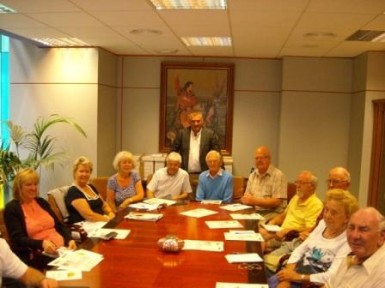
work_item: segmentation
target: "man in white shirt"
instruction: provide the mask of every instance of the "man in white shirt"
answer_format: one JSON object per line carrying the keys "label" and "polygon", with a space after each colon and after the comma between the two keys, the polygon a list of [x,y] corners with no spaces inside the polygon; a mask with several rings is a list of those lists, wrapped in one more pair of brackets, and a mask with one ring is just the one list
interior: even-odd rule
{"label": "man in white shirt", "polygon": [[180,168],[182,160],[180,154],[175,152],[171,152],[167,157],[166,162],[166,167],[157,170],[154,174],[151,180],[147,186],[147,197],[150,198],[157,197],[155,198],[171,199],[175,200],[182,199],[186,198],[192,191],[190,184],[189,177],[188,173],[184,170]]}
{"label": "man in white shirt", "polygon": [[45,288],[51,288],[58,287],[58,284],[56,280],[47,278],[39,271],[33,268],[29,267],[18,258],[10,249],[6,241],[0,238],[0,287],[2,287],[2,277],[12,278],[18,280],[26,285],[31,286]]}
{"label": "man in white shirt", "polygon": [[369,207],[360,209],[352,215],[349,221],[347,229],[347,240],[352,252],[340,265],[337,272],[332,276],[325,286],[329,288],[360,288],[364,287],[377,288],[381,288],[385,287],[385,244],[385,221],[384,216],[372,207]]}

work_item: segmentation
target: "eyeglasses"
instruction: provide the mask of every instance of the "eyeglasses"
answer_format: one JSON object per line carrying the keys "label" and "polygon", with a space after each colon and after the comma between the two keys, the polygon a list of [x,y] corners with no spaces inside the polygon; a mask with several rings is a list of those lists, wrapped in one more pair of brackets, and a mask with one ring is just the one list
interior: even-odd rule
{"label": "eyeglasses", "polygon": [[348,182],[347,180],[337,179],[327,179],[326,182],[328,184],[332,184],[334,185]]}
{"label": "eyeglasses", "polygon": [[312,184],[312,182],[308,181],[295,181],[295,183],[294,181],[295,185],[299,185]]}

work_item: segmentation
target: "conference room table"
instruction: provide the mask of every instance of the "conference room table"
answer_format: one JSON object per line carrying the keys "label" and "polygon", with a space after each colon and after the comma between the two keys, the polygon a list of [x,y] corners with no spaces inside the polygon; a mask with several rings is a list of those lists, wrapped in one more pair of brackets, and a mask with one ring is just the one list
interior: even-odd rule
{"label": "conference room table", "polygon": [[[95,238],[90,238],[83,242],[80,247],[103,255],[104,259],[89,272],[82,272],[82,280],[60,281],[60,287],[90,287],[94,288],[125,287],[192,287],[196,288],[215,287],[217,282],[234,283],[266,283],[263,262],[229,264],[224,255],[235,253],[257,253],[261,256],[261,249],[260,242],[252,241],[225,241],[224,233],[231,229],[211,229],[206,225],[206,221],[233,220],[229,213],[247,213],[254,212],[253,209],[231,212],[216,204],[204,204],[186,201],[159,210],[154,213],[163,213],[164,217],[155,222],[130,220],[124,218],[130,209],[121,212],[105,226],[106,228],[129,229],[130,233],[124,240],[114,239],[108,241]],[[157,244],[158,240],[167,235],[174,235],[181,239],[195,240],[224,241],[224,252],[218,252],[191,250],[183,250],[179,252],[164,252]],[[203,208],[216,211],[216,214],[198,218],[183,215],[179,213],[197,208]],[[246,230],[254,229],[257,224],[257,220],[238,220]]]}

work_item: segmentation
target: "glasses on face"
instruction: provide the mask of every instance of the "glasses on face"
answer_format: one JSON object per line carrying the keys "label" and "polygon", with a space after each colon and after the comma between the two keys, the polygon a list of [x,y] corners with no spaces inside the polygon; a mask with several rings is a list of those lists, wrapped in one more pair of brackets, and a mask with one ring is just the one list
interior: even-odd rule
{"label": "glasses on face", "polygon": [[268,158],[267,156],[257,156],[253,158],[257,161],[264,160]]}
{"label": "glasses on face", "polygon": [[298,181],[298,180],[294,182],[296,184],[294,185],[299,185],[312,184],[312,182],[308,181]]}
{"label": "glasses on face", "polygon": [[342,183],[346,183],[347,181],[348,180],[336,179],[327,179],[326,182],[328,184],[337,185]]}

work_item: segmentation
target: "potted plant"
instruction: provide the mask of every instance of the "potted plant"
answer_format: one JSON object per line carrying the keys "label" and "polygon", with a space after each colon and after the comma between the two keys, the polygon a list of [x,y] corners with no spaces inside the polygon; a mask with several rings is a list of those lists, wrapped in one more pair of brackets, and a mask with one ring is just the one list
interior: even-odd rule
{"label": "potted plant", "polygon": [[[61,164],[67,158],[65,152],[56,149],[55,145],[57,138],[47,134],[47,130],[53,126],[61,123],[69,125],[85,137],[87,137],[85,131],[74,121],[68,117],[56,114],[53,114],[46,117],[38,117],[34,124],[31,132],[25,131],[21,126],[16,124],[11,121],[5,121],[5,124],[9,130],[11,140],[7,141],[3,139],[0,148],[0,179],[6,187],[12,182],[18,170],[22,168],[29,167],[36,169],[39,167],[48,167],[53,168],[55,163]],[[26,157],[21,157],[22,153]]]}

